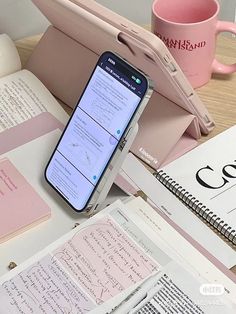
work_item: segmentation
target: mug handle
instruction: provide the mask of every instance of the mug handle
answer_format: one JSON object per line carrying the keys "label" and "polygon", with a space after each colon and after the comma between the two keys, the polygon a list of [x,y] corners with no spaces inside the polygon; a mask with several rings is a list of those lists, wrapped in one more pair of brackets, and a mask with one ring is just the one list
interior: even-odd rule
{"label": "mug handle", "polygon": [[[212,70],[214,73],[227,74],[231,74],[235,72],[236,72],[236,63],[231,65],[226,65],[219,62],[218,60],[214,59],[212,66]],[[219,21],[218,20],[216,27],[216,34],[218,34],[221,32],[230,32],[236,35],[236,24],[231,22]]]}

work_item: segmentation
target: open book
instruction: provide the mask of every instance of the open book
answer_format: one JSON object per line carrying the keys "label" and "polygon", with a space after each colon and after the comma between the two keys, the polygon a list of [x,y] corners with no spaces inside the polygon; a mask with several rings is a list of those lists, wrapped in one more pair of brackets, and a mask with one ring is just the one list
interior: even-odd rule
{"label": "open book", "polygon": [[[16,72],[0,78],[0,242],[3,242],[27,229],[45,220],[50,217],[52,205],[47,202],[42,192],[44,186],[43,179],[43,167],[38,168],[41,159],[45,150],[49,156],[51,150],[54,146],[62,129],[68,118],[65,112],[50,93],[44,86],[33,74],[26,70],[18,70],[18,66],[14,59],[19,57],[15,53],[9,61],[9,67],[13,70],[12,64],[16,64]],[[57,134],[54,140],[47,147],[46,139],[56,132]],[[40,175],[34,176],[36,169],[39,169]],[[43,159],[44,164],[47,159]]]}
{"label": "open book", "polygon": [[[125,204],[117,201],[82,224],[4,276],[0,280],[0,313],[8,314],[13,313],[33,313],[37,314],[46,313],[108,313],[116,308],[117,313],[128,313],[121,308],[124,299],[131,300],[133,296],[137,297],[134,313],[143,313],[142,308],[146,304],[145,295],[150,296],[149,301],[156,310],[152,313],[200,314],[210,314],[235,313],[236,278],[228,273],[224,274],[196,250],[183,238],[160,216],[145,202],[140,198],[136,198]],[[140,294],[135,295],[134,291],[144,280],[155,274],[155,280],[152,287]]]}

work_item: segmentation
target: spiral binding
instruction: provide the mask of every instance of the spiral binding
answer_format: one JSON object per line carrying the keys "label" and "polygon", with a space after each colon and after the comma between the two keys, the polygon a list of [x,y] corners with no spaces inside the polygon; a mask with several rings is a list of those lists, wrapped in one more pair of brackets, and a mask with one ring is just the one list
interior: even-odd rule
{"label": "spiral binding", "polygon": [[226,223],[217,215],[203,204],[184,188],[173,179],[166,173],[162,170],[153,173],[154,177],[157,179],[178,198],[192,210],[198,214],[212,226],[216,229],[229,240],[234,244],[236,244],[236,231]]}

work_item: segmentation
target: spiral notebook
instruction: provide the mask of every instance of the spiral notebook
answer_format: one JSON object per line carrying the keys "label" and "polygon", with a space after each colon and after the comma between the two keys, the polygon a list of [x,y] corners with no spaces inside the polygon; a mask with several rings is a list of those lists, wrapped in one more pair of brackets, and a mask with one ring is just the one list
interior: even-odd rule
{"label": "spiral notebook", "polygon": [[182,156],[154,173],[155,177],[191,209],[214,227],[230,241],[236,244],[236,152],[236,125],[235,125]]}

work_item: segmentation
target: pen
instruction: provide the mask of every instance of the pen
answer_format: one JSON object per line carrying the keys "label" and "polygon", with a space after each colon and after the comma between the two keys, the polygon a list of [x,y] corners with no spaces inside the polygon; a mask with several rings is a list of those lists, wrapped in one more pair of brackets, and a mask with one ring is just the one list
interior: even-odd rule
{"label": "pen", "polygon": [[154,284],[154,285],[147,293],[144,299],[143,299],[131,309],[130,310],[128,313],[129,314],[134,314],[141,310],[144,311],[141,313],[145,313],[147,309],[148,308],[149,308],[148,304],[153,300],[153,298],[158,292],[161,288],[160,286]]}
{"label": "pen", "polygon": [[143,281],[142,284],[135,289],[121,302],[108,314],[119,314],[117,313],[127,314],[141,302],[147,297],[148,293],[148,291],[152,289],[157,281],[159,277],[160,272],[156,272],[150,276]]}

